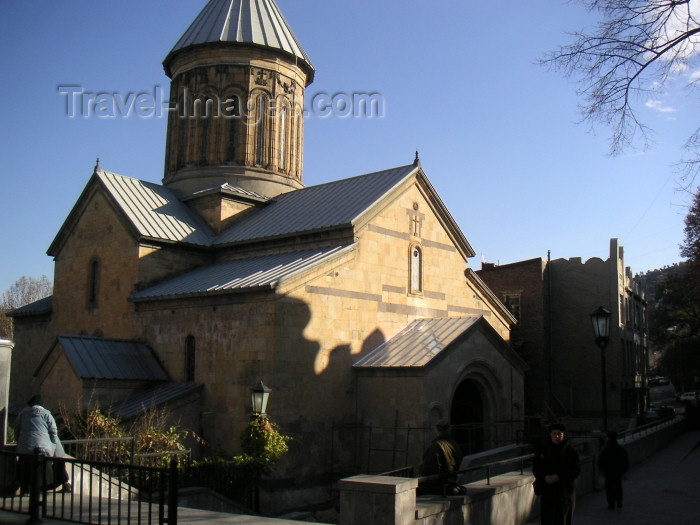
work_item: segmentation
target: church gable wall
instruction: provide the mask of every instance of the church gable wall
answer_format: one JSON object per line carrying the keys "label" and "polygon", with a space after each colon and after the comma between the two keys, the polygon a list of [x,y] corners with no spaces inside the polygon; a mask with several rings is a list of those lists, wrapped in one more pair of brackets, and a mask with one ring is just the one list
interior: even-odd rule
{"label": "church gable wall", "polygon": [[[358,247],[354,258],[289,293],[309,305],[312,317],[306,332],[321,343],[320,353],[315,365],[316,373],[322,372],[328,364],[329,354],[341,343],[349,347],[354,361],[365,351],[371,349],[392,336],[414,319],[419,318],[478,315],[494,318],[486,306],[467,285],[464,273],[466,262],[454,246],[449,236],[416,186],[412,186],[374,217],[357,234]],[[422,266],[417,287],[411,282],[412,251],[419,248]]]}
{"label": "church gable wall", "polygon": [[102,191],[97,190],[89,196],[82,214],[70,232],[55,261],[53,316],[54,327],[57,332],[71,334],[102,335],[108,337],[130,338],[132,334],[132,307],[125,299],[131,294],[138,275],[138,244]]}

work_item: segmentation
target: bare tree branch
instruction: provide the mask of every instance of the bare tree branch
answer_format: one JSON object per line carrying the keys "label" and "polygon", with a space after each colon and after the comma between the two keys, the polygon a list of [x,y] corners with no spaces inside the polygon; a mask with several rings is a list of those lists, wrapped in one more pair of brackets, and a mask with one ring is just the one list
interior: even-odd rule
{"label": "bare tree branch", "polygon": [[[644,149],[651,144],[651,131],[638,116],[635,105],[643,96],[662,91],[667,83],[696,62],[700,48],[699,0],[578,0],[591,10],[599,12],[602,18],[592,31],[572,33],[573,42],[545,55],[540,61],[543,66],[577,79],[579,86],[576,93],[585,99],[580,108],[582,119],[592,124],[601,123],[612,128],[610,139],[610,155],[617,155],[641,142]],[[700,143],[697,134],[686,143],[686,150],[693,153],[689,161],[684,161],[683,166],[690,170],[685,176],[697,174]],[[690,78],[686,83],[690,85],[694,82]]]}

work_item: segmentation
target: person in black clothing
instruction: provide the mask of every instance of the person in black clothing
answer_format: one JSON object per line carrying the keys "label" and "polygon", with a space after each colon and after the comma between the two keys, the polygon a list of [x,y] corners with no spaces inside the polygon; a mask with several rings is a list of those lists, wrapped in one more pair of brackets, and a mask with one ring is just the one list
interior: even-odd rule
{"label": "person in black clothing", "polygon": [[556,423],[549,427],[549,435],[541,449],[536,452],[533,459],[533,473],[535,477],[534,487],[535,493],[540,496],[541,508],[541,513],[540,517],[542,525],[571,525],[575,503],[575,488],[574,481],[580,473],[580,462],[578,453],[569,443],[564,425]]}
{"label": "person in black clothing", "polygon": [[451,427],[447,420],[442,420],[435,425],[439,435],[431,443],[424,453],[421,468],[421,476],[430,476],[441,475],[441,477],[426,481],[420,484],[418,494],[456,494],[460,492],[457,483],[457,475],[451,473],[459,470],[463,458],[463,454],[459,445],[451,436]]}
{"label": "person in black clothing", "polygon": [[606,497],[609,509],[614,509],[616,503],[618,508],[622,508],[622,499],[623,495],[622,482],[622,477],[627,471],[629,467],[629,460],[628,455],[624,448],[617,441],[617,433],[611,430],[608,434],[608,442],[603,448],[600,453],[598,461],[598,466],[605,479],[605,487]]}

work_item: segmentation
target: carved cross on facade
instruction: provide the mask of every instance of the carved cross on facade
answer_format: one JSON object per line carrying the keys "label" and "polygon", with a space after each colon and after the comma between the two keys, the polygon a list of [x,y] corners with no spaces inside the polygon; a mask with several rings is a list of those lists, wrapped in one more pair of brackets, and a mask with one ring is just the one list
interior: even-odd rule
{"label": "carved cross on facade", "polygon": [[255,81],[256,85],[265,86],[267,86],[267,81],[266,76],[264,70],[260,69],[257,72]]}
{"label": "carved cross on facade", "polygon": [[420,237],[421,233],[421,229],[422,221],[420,216],[416,214],[417,215],[412,215],[411,220],[411,235],[416,237]]}

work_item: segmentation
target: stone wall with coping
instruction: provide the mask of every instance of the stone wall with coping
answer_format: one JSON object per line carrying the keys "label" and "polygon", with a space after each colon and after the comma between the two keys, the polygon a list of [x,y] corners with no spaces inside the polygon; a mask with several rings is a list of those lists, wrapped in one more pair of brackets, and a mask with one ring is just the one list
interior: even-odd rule
{"label": "stone wall with coping", "polygon": [[[530,471],[517,471],[492,477],[489,482],[483,480],[465,484],[466,495],[444,497],[440,496],[416,496],[417,479],[362,475],[340,480],[340,525],[364,525],[370,522],[376,525],[401,525],[405,524],[426,525],[444,524],[477,525],[523,525],[539,516],[539,501],[532,488],[534,477]],[[678,417],[651,430],[631,435],[620,442],[628,452],[632,465],[642,462],[681,434],[685,428],[685,418]],[[596,461],[600,443],[595,438],[580,442],[581,473],[576,483],[577,496],[601,489]]]}

